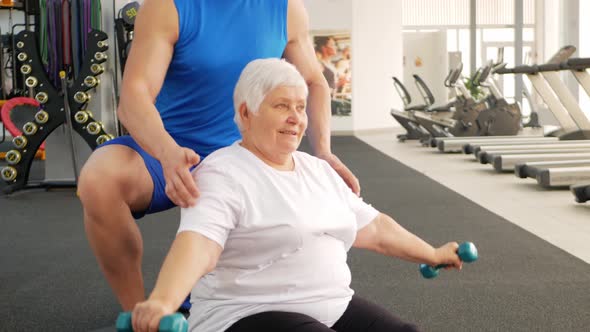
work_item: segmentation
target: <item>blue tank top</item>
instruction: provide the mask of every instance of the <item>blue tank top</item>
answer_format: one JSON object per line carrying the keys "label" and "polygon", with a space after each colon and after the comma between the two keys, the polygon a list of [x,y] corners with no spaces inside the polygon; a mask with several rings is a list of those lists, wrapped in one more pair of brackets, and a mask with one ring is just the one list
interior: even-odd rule
{"label": "blue tank top", "polygon": [[219,148],[230,145],[242,136],[234,122],[233,91],[241,72],[247,63],[257,58],[281,58],[287,42],[287,0],[174,0],[178,14],[179,26],[179,37],[174,49],[174,53],[161,90],[156,100],[156,106],[161,116],[166,129],[179,145],[191,148],[204,157]]}

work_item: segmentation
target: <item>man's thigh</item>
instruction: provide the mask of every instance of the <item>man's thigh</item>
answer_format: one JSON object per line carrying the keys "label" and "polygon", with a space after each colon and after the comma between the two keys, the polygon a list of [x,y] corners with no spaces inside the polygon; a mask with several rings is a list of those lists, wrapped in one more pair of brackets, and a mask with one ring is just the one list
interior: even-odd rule
{"label": "man's thigh", "polygon": [[137,209],[133,209],[132,214],[137,220],[145,215],[162,211],[169,209],[175,206],[175,205],[168,197],[165,192],[165,180],[162,167],[159,161],[150,155],[137,144],[131,136],[122,136],[116,138],[101,145],[101,148],[110,145],[123,145],[137,152],[143,161],[153,184],[153,190],[148,205],[144,204],[145,208]]}

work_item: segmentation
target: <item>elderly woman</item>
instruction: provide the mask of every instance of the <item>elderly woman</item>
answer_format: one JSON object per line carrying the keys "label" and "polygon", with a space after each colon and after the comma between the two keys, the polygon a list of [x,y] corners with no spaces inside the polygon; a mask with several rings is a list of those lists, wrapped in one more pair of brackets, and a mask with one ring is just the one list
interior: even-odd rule
{"label": "elderly woman", "polygon": [[354,194],[326,162],[297,150],[307,126],[306,104],[307,85],[295,68],[287,62],[276,59],[253,60],[243,71],[234,92],[235,118],[244,139],[210,155],[193,171],[200,193],[196,206],[182,209],[180,227],[160,273],[154,290],[148,300],[137,305],[133,312],[133,326],[136,331],[155,331],[161,316],[174,312],[188,292],[192,294],[192,305],[189,322],[192,331],[274,331],[415,331],[415,326],[403,322],[383,309],[357,296],[350,287],[351,275],[347,262],[347,252],[352,246],[411,261],[433,265],[446,264],[459,269],[462,263],[456,253],[459,244],[452,242],[436,249],[403,228],[390,217],[381,213]]}

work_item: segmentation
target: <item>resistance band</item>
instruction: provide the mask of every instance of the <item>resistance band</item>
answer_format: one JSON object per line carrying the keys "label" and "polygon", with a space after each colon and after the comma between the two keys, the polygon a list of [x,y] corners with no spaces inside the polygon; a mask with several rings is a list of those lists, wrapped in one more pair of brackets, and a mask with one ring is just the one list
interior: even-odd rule
{"label": "resistance band", "polygon": [[[25,97],[17,97],[6,101],[2,107],[0,111],[0,118],[8,132],[14,137],[21,136],[22,132],[13,122],[10,115],[13,110],[18,106],[24,105],[28,105],[33,106],[38,108],[40,106],[38,102],[34,99]],[[45,149],[45,142],[43,142],[40,147],[40,149]]]}

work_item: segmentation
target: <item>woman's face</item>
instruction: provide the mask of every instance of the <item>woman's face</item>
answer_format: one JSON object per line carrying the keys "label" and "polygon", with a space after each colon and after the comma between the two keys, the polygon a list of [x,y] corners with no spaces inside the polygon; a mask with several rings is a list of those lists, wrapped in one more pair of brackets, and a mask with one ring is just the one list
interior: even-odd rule
{"label": "woman's face", "polygon": [[336,53],[336,43],[334,39],[330,38],[326,43],[324,46],[324,54],[328,56],[334,56]]}
{"label": "woman's face", "polygon": [[306,93],[304,87],[286,86],[279,86],[268,93],[261,104],[258,112],[253,114],[249,111],[247,117],[242,116],[242,121],[245,128],[243,135],[244,140],[254,145],[257,152],[262,153],[264,158],[274,160],[283,156],[288,155],[297,150],[307,126],[306,101]]}

